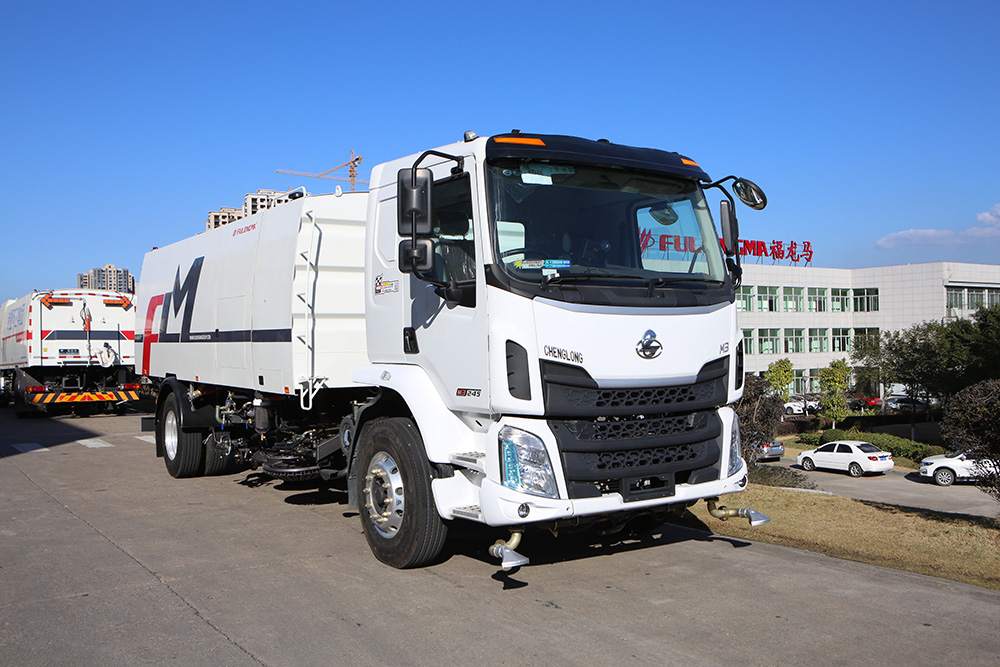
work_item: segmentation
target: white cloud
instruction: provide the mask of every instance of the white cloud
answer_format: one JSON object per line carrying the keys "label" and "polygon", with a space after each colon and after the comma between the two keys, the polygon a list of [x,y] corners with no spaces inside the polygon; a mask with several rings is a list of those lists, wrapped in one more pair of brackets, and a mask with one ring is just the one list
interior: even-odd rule
{"label": "white cloud", "polygon": [[988,211],[977,214],[977,220],[983,224],[996,226],[1000,224],[1000,203],[996,204]]}
{"label": "white cloud", "polygon": [[888,234],[877,241],[876,246],[885,249],[892,250],[907,246],[936,246],[947,245],[954,246],[978,244],[1000,241],[1000,202],[987,211],[977,214],[977,219],[983,226],[974,226],[964,230],[912,229]]}

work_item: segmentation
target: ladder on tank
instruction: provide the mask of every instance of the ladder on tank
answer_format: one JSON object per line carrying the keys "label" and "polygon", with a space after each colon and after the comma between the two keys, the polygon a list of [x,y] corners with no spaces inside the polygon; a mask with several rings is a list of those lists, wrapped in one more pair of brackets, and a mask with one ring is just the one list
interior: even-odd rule
{"label": "ladder on tank", "polygon": [[309,376],[298,381],[300,387],[299,396],[301,410],[308,411],[312,409],[314,396],[325,386],[326,377],[317,377],[315,373],[316,355],[316,319],[315,304],[319,270],[318,261],[319,249],[322,238],[322,231],[312,211],[308,211],[300,218],[298,238],[301,238],[303,227],[307,224],[311,226],[308,247],[298,254],[305,263],[305,290],[295,295],[304,303],[306,328],[305,335],[296,336],[307,348],[307,368]]}

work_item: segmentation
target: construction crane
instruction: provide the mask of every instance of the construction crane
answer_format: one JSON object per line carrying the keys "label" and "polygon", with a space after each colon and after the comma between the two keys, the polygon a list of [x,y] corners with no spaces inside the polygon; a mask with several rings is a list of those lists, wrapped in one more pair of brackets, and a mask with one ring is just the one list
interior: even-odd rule
{"label": "construction crane", "polygon": [[[357,166],[363,158],[363,156],[355,156],[352,148],[351,153],[351,158],[349,161],[323,172],[319,174],[279,169],[275,173],[289,174],[292,175],[317,178],[321,178],[333,180],[350,181],[351,192],[355,191],[355,183],[369,184],[368,180],[357,178]],[[332,172],[345,166],[349,167],[349,177],[330,175]]]}

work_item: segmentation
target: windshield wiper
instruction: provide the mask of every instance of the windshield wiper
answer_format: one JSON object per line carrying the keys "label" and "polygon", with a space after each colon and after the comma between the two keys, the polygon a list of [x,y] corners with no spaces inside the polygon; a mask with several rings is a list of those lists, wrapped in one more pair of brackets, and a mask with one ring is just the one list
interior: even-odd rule
{"label": "windshield wiper", "polygon": [[557,273],[544,276],[541,281],[541,285],[542,289],[546,289],[550,284],[559,284],[575,282],[580,282],[596,278],[615,280],[644,281],[644,277],[627,274],[619,274],[602,271],[589,270],[583,273],[577,273],[563,274]]}

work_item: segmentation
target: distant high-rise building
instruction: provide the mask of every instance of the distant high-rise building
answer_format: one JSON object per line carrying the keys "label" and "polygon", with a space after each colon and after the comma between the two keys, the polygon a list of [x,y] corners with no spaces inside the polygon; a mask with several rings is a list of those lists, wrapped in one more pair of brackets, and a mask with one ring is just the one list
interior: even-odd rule
{"label": "distant high-rise building", "polygon": [[244,203],[242,209],[230,207],[222,207],[217,211],[209,212],[206,224],[206,230],[210,230],[230,223],[258,212],[309,194],[302,188],[284,192],[267,189],[260,189],[255,193],[245,194]]}
{"label": "distant high-rise building", "polygon": [[243,217],[247,217],[263,209],[273,208],[272,207],[289,201],[294,197],[309,195],[302,189],[283,192],[267,189],[259,189],[256,193],[246,194],[243,206]]}
{"label": "distant high-rise building", "polygon": [[206,230],[211,230],[239,219],[243,217],[241,209],[230,207],[220,207],[219,211],[213,211],[208,214],[208,218],[206,224]]}
{"label": "distant high-rise building", "polygon": [[135,293],[135,278],[126,268],[117,268],[112,264],[107,264],[102,267],[92,269],[86,273],[79,273],[77,287],[87,289],[116,291],[120,292]]}

